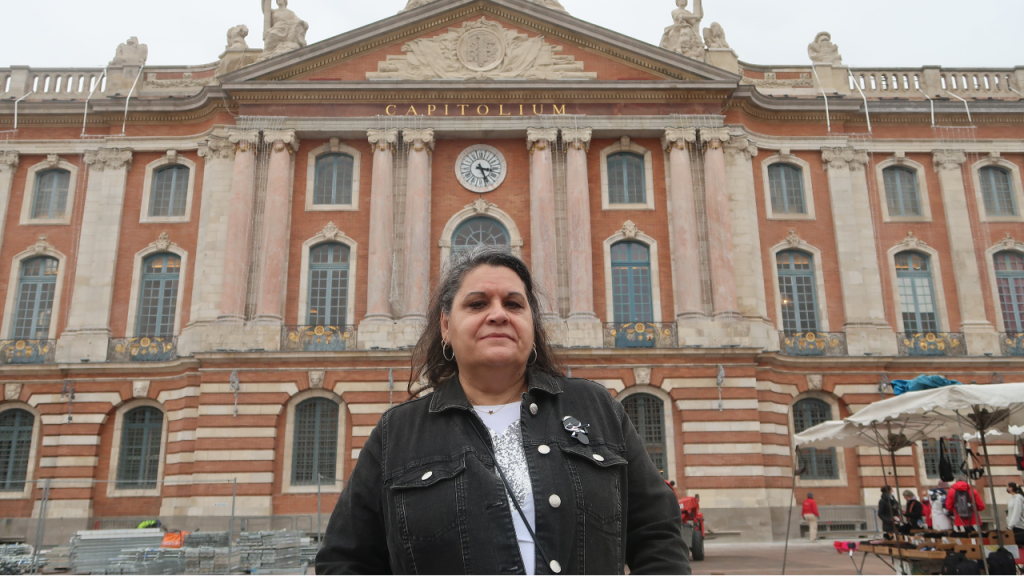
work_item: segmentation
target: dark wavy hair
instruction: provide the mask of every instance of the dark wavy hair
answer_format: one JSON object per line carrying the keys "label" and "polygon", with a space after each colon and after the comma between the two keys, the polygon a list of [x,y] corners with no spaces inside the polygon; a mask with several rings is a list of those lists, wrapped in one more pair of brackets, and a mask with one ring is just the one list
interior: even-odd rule
{"label": "dark wavy hair", "polygon": [[[442,353],[441,314],[450,315],[455,297],[468,273],[482,266],[504,267],[513,271],[524,284],[527,298],[532,314],[536,360],[530,365],[533,369],[555,376],[564,376],[551,348],[542,322],[538,290],[535,286],[529,269],[523,260],[511,253],[506,247],[480,246],[464,252],[452,252],[450,260],[442,272],[440,280],[431,297],[425,328],[413,350],[408,390],[413,397],[426,389],[437,388],[459,371],[456,359],[447,360]],[[421,377],[424,382],[420,387]]]}

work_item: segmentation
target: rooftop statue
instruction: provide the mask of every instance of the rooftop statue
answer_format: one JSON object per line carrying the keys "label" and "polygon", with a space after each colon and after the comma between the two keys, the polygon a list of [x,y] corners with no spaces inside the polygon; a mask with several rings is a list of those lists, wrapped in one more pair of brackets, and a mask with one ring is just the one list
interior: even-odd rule
{"label": "rooftop statue", "polygon": [[673,24],[665,29],[660,45],[661,47],[700,61],[704,61],[705,52],[703,39],[701,39],[699,26],[703,15],[701,0],[694,0],[694,12],[687,11],[688,0],[676,0],[677,8],[672,12]]}
{"label": "rooftop statue", "polygon": [[718,22],[713,22],[710,27],[704,28],[703,33],[705,42],[708,49],[730,49],[730,47],[725,36],[724,30]]}
{"label": "rooftop statue", "polygon": [[821,64],[842,65],[842,58],[838,51],[838,47],[832,42],[830,33],[826,32],[820,32],[815,38],[814,42],[808,45],[808,54],[812,62],[816,64]]}
{"label": "rooftop statue", "polygon": [[258,61],[262,61],[307,46],[305,36],[308,29],[308,23],[300,19],[295,13],[288,9],[288,0],[277,0],[278,8],[271,10],[271,0],[262,0],[262,5],[264,16],[264,50]]}
{"label": "rooftop statue", "polygon": [[229,29],[227,33],[227,44],[226,49],[230,50],[235,49],[247,49],[248,47],[245,38],[249,35],[249,30],[246,25],[238,25]]}
{"label": "rooftop statue", "polygon": [[109,65],[132,66],[141,66],[145,65],[148,55],[148,46],[144,44],[140,44],[137,38],[133,36],[124,43],[120,44],[116,50],[115,56]]}

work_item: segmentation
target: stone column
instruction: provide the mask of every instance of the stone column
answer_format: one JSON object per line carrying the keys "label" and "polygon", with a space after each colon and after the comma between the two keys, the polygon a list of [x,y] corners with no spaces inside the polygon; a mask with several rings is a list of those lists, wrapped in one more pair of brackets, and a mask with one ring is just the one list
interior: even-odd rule
{"label": "stone column", "polygon": [[707,146],[704,156],[705,172],[705,205],[707,216],[708,241],[710,264],[712,279],[713,313],[715,321],[733,321],[742,318],[738,310],[733,252],[732,226],[727,185],[723,144],[731,138],[726,128],[708,129],[703,127],[700,131],[701,139]]}
{"label": "stone column", "polygon": [[106,361],[114,280],[127,173],[132,164],[132,151],[128,149],[104,148],[85,152],[84,161],[90,167],[81,226],[70,311],[65,331],[58,342],[56,353],[57,362],[77,362],[82,359]]}
{"label": "stone column", "polygon": [[390,347],[393,322],[390,301],[391,294],[394,250],[393,161],[397,129],[371,129],[366,132],[373,151],[372,179],[370,197],[370,212],[368,258],[367,312],[358,329],[359,347],[363,349]]}
{"label": "stone column", "polygon": [[230,132],[229,141],[237,146],[235,155],[227,227],[227,236],[224,250],[223,271],[223,280],[219,321],[230,323],[243,323],[245,319],[245,305],[247,285],[247,273],[249,265],[249,245],[254,204],[255,164],[255,146],[259,138],[259,130],[238,130]]}
{"label": "stone column", "polygon": [[433,129],[405,129],[402,137],[408,148],[404,249],[404,303],[401,320],[401,340],[407,344],[416,343],[426,319],[429,297],[430,256],[431,172],[431,156],[434,143]]}
{"label": "stone column", "polygon": [[231,187],[235,153],[235,145],[223,137],[214,135],[200,144],[198,152],[204,160],[202,191],[193,283],[189,324],[183,329],[178,342],[179,355],[190,355],[194,352],[211,350],[219,347],[204,337],[207,327],[219,317],[224,277],[223,263],[227,238],[227,223],[230,210]]}
{"label": "stone column", "polygon": [[868,158],[865,152],[849,148],[822,148],[822,158],[828,178],[841,280],[845,320],[844,328],[850,356],[859,356],[865,353],[893,355],[897,352],[894,332],[886,321],[875,237],[865,170]]}
{"label": "stone column", "polygon": [[669,233],[674,306],[680,344],[706,344],[705,325],[706,317],[702,305],[701,284],[700,249],[690,154],[689,150],[696,141],[696,130],[692,128],[667,128],[661,141],[668,154],[669,189],[668,194]]}
{"label": "stone column", "polygon": [[271,147],[268,165],[268,176],[262,229],[260,278],[255,320],[259,323],[281,325],[284,319],[284,299],[286,288],[290,222],[290,210],[292,186],[292,155],[300,146],[294,130],[265,130],[264,139]]}
{"label": "stone column", "polygon": [[978,356],[988,353],[1000,355],[999,337],[986,315],[978,262],[967,204],[962,166],[966,159],[964,150],[935,150],[933,154],[933,165],[938,175],[947,227],[961,319],[960,331],[964,333],[969,355]]}
{"label": "stone column", "polygon": [[556,227],[554,193],[554,178],[551,146],[557,140],[558,128],[527,128],[527,145],[531,155],[530,172],[530,209],[531,231],[530,267],[536,286],[540,289],[542,314],[548,320],[556,320],[559,316],[557,301],[558,288],[556,250]]}
{"label": "stone column", "polygon": [[567,322],[566,345],[601,347],[603,342],[602,326],[594,311],[594,286],[590,204],[590,192],[587,162],[587,154],[592,133],[591,128],[562,128],[562,137],[567,149],[567,176],[568,256],[570,299],[570,312]]}
{"label": "stone column", "polygon": [[[15,151],[2,151],[0,154],[0,251],[2,251],[4,236],[4,231],[10,200],[14,174],[19,164],[19,154]],[[6,335],[0,335],[0,338],[6,338]]]}

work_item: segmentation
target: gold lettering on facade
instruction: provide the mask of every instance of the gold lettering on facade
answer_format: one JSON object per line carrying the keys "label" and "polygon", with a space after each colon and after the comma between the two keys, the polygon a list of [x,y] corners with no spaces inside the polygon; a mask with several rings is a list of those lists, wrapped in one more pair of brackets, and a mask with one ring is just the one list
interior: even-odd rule
{"label": "gold lettering on facade", "polygon": [[489,114],[489,107],[486,105],[482,104],[477,107],[477,114],[480,115],[484,116]]}
{"label": "gold lettering on facade", "polygon": [[448,111],[449,105],[447,104],[445,104],[445,113],[446,117],[448,115]]}
{"label": "gold lettering on facade", "polygon": [[390,116],[395,115],[395,112],[391,110],[394,109],[392,108],[397,109],[397,105],[388,105],[385,110],[386,114]]}
{"label": "gold lettering on facade", "polygon": [[[486,104],[443,104],[443,116],[455,115],[449,108],[453,106],[459,108],[459,116],[467,116],[467,108],[475,112],[477,116],[515,116],[515,104],[510,104],[510,111],[505,111],[505,104],[499,104],[496,114],[491,114],[491,107]],[[531,104],[532,115],[542,115],[546,113],[557,115],[567,115],[567,104],[551,104],[551,111],[547,112],[545,104]],[[385,106],[385,115],[394,116],[398,114],[398,108],[406,104],[390,104]],[[425,116],[433,116],[434,111],[441,115],[441,104],[427,104]],[[421,115],[414,105],[409,105],[405,116],[417,116]],[[530,115],[525,108],[526,104],[519,104],[518,116],[525,116]]]}
{"label": "gold lettering on facade", "polygon": [[460,115],[465,115],[465,109],[470,105],[463,104],[459,104],[461,105],[457,105],[460,107],[461,113]]}
{"label": "gold lettering on facade", "polygon": [[500,105],[499,106],[499,116],[511,116],[511,112],[507,114],[504,113],[503,108],[503,104],[502,104]]}
{"label": "gold lettering on facade", "polygon": [[434,105],[428,105],[427,110],[427,115],[430,116],[431,116],[433,111],[436,110],[437,107]]}
{"label": "gold lettering on facade", "polygon": [[544,106],[542,103],[540,106],[540,112],[538,112],[536,103],[533,106],[532,104],[534,116],[535,115],[539,115],[544,114]]}
{"label": "gold lettering on facade", "polygon": [[418,116],[418,114],[416,111],[414,106],[410,106],[410,107],[406,114],[404,115],[409,115]]}
{"label": "gold lettering on facade", "polygon": [[565,105],[563,104],[560,110],[558,106],[553,104],[553,114],[559,115],[557,114],[564,115],[565,113]]}

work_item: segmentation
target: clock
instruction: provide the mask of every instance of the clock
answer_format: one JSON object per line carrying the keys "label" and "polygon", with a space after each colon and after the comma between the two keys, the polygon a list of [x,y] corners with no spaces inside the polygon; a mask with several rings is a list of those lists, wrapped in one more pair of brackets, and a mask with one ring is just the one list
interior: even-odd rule
{"label": "clock", "polygon": [[468,148],[459,155],[455,165],[456,176],[462,186],[473,192],[484,193],[492,191],[501,185],[505,178],[507,165],[502,153],[492,146],[478,144]]}

